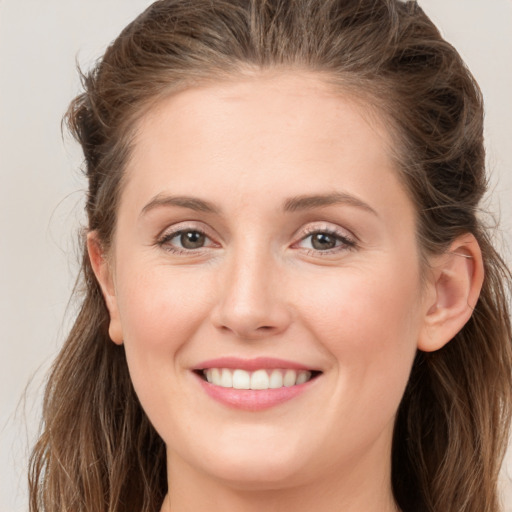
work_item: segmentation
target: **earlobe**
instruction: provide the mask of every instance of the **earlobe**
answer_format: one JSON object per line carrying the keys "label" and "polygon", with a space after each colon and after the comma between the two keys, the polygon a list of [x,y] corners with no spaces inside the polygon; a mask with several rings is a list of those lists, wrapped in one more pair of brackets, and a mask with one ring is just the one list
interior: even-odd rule
{"label": "earlobe", "polygon": [[470,318],[476,305],[482,287],[484,276],[482,254],[478,243],[474,236],[469,233],[456,239],[451,245],[448,251],[435,259],[429,285],[432,293],[428,294],[430,298],[425,308],[424,326],[418,342],[418,348],[423,351],[430,352],[440,349],[458,333]]}
{"label": "earlobe", "polygon": [[113,342],[119,345],[123,344],[123,337],[117,301],[111,267],[104,252],[96,232],[92,231],[87,234],[87,249],[92,268],[99,284],[110,316],[109,330],[109,334]]}

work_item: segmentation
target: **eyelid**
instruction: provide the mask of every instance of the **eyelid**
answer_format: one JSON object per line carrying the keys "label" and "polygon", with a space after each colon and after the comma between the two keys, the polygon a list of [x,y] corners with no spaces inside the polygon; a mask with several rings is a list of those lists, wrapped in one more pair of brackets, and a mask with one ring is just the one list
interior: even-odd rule
{"label": "eyelid", "polygon": [[[345,228],[323,221],[325,222],[312,222],[298,230],[294,236],[294,241],[291,247],[316,254],[321,254],[326,255],[357,248],[359,240],[352,232]],[[184,221],[165,227],[155,238],[154,244],[159,246],[172,253],[180,254],[197,255],[212,248],[217,248],[222,245],[216,241],[216,236],[211,234],[212,230],[201,221]],[[207,245],[196,249],[185,249],[169,244],[171,240],[182,233],[188,231],[194,231],[202,234],[211,242]],[[315,233],[325,233],[334,236],[339,240],[340,244],[334,248],[326,250],[302,248],[296,246]]]}
{"label": "eyelid", "polygon": [[297,234],[298,241],[302,240],[306,237],[314,233],[323,232],[330,233],[338,236],[341,238],[349,240],[354,243],[358,243],[358,239],[350,230],[341,227],[334,224],[323,222],[317,223],[310,223]]}
{"label": "eyelid", "polygon": [[211,229],[205,224],[201,221],[197,220],[187,220],[178,222],[168,225],[163,229],[159,232],[156,238],[160,238],[169,234],[187,230],[194,231],[202,232],[207,235],[211,237]]}
{"label": "eyelid", "polygon": [[[211,234],[211,230],[200,221],[184,221],[167,227],[158,234],[155,238],[155,244],[164,248],[170,252],[185,254],[197,254],[212,247],[217,247],[221,245],[215,241],[215,237]],[[178,247],[173,247],[171,250],[172,245],[166,245],[174,238],[180,234],[188,231],[194,231],[202,234],[213,243],[209,245],[196,249],[182,249]]]}
{"label": "eyelid", "polygon": [[[296,241],[291,246],[309,253],[316,255],[328,255],[354,249],[358,247],[359,240],[352,232],[339,226],[324,222],[320,223],[313,223],[308,225],[299,232],[296,237]],[[335,237],[341,242],[341,244],[331,249],[321,250],[296,247],[314,233],[325,233]]]}

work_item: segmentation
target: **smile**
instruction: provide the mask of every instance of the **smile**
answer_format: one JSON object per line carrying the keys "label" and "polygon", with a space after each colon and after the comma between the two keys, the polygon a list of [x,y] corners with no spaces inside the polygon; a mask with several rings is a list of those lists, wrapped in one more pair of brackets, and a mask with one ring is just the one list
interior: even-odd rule
{"label": "smile", "polygon": [[316,384],[323,372],[293,361],[288,361],[271,357],[260,357],[252,359],[243,359],[236,357],[223,357],[201,362],[192,369],[199,384],[207,396],[227,407],[255,412],[271,408],[289,401],[305,393]]}
{"label": "smile", "polygon": [[230,388],[244,390],[257,390],[278,389],[284,387],[290,387],[306,383],[319,373],[305,370],[285,369],[275,369],[271,370],[263,369],[258,369],[254,371],[247,371],[242,369],[220,368],[209,368],[202,371],[203,377],[211,384],[225,388]]}

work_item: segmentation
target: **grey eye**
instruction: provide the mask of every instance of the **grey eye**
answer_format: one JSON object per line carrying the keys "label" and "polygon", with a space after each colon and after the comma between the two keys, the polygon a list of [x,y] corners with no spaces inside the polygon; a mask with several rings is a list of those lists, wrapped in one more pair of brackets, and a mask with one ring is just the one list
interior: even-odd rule
{"label": "grey eye", "polygon": [[299,242],[298,246],[305,249],[315,251],[318,253],[332,251],[338,251],[347,250],[355,247],[355,242],[349,238],[337,232],[332,232],[328,230],[319,230],[311,232]]}
{"label": "grey eye", "polygon": [[311,243],[312,247],[316,250],[327,250],[332,249],[336,247],[338,241],[337,237],[334,236],[328,233],[322,232],[318,232],[311,235]]}
{"label": "grey eye", "polygon": [[206,237],[203,233],[196,231],[185,231],[175,237],[179,238],[179,242],[182,247],[186,249],[191,249],[189,250],[198,249],[204,247],[205,243]]}

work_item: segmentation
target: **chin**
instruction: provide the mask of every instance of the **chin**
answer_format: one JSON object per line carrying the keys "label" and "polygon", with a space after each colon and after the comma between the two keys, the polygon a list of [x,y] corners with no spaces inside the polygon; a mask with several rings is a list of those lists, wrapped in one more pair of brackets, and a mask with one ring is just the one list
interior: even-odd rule
{"label": "chin", "polygon": [[284,461],[274,461],[270,464],[254,464],[254,460],[252,463],[244,462],[226,464],[221,467],[209,468],[215,478],[223,481],[232,488],[249,491],[258,490],[266,490],[283,489],[297,485],[305,479],[300,468],[293,467],[288,463]]}
{"label": "chin", "polygon": [[219,480],[223,481],[233,488],[244,490],[268,490],[295,486],[301,480],[307,479],[307,469],[304,452],[296,448],[292,450],[259,449],[253,442],[246,450],[241,449],[240,445],[233,445],[229,450],[216,449],[207,456],[202,457],[200,461],[202,471]]}

